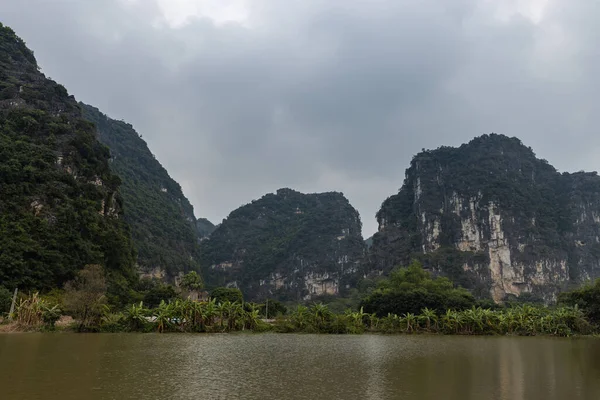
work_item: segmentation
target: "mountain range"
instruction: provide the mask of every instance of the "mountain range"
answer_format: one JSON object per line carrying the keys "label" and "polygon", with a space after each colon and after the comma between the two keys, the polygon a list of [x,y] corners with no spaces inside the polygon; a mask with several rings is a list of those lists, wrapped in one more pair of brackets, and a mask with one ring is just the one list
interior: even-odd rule
{"label": "mountain range", "polygon": [[166,171],[134,128],[125,122],[113,120],[94,107],[76,101],[64,87],[42,75],[33,54],[11,29],[0,24],[0,285],[10,288],[49,290],[61,286],[88,263],[104,265],[114,295],[125,292],[141,275],[172,282],[188,271],[202,272],[207,289],[223,286],[240,288],[251,301],[272,298],[292,302],[315,301],[324,296],[345,296],[364,279],[376,278],[417,258],[433,274],[446,276],[477,296],[500,302],[514,298],[531,298],[551,304],[562,290],[600,276],[600,179],[595,172],[560,173],[516,138],[495,134],[483,135],[461,146],[422,151],[411,160],[401,189],[384,200],[377,215],[378,233],[364,241],[360,216],[341,192],[305,194],[283,187],[233,211],[218,226],[203,218],[198,218],[179,184]]}

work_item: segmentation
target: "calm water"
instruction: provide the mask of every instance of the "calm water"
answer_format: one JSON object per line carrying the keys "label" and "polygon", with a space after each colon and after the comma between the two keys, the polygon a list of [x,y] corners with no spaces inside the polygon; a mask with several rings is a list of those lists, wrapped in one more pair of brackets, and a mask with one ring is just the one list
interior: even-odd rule
{"label": "calm water", "polygon": [[543,338],[388,336],[369,335],[351,336],[277,335],[273,334],[253,335],[63,334],[0,334],[0,399],[45,399],[161,399],[420,399],[452,400],[456,399],[551,400],[600,399],[600,339],[565,339]]}

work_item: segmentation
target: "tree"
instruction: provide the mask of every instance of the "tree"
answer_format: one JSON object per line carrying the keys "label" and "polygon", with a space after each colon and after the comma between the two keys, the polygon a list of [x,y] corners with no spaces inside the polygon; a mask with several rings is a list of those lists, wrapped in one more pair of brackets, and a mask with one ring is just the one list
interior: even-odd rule
{"label": "tree", "polygon": [[196,271],[192,271],[187,274],[183,276],[180,285],[183,289],[190,291],[196,291],[200,290],[204,287],[202,279],[200,275]]}
{"label": "tree", "polygon": [[176,290],[172,285],[166,284],[157,280],[144,279],[140,281],[140,288],[142,289],[143,297],[143,302],[150,308],[156,308],[163,301],[167,303],[174,300],[178,297]]}
{"label": "tree", "polygon": [[220,287],[215,289],[211,293],[211,298],[216,300],[216,303],[223,303],[227,301],[232,302],[230,303],[236,302],[243,303],[243,296],[241,290],[234,288],[230,288]]}
{"label": "tree", "polygon": [[103,307],[106,302],[106,295],[107,285],[103,268],[99,265],[86,265],[77,275],[75,279],[65,284],[65,302],[66,310],[75,318],[79,320],[79,331],[90,329],[99,325],[103,311]]}
{"label": "tree", "polygon": [[564,292],[559,295],[559,302],[566,305],[575,306],[579,307],[585,314],[592,323],[600,324],[600,279],[598,279],[592,284],[588,284],[579,289],[569,292]]}
{"label": "tree", "polygon": [[363,299],[361,303],[367,313],[376,313],[380,318],[389,314],[402,315],[408,313],[418,315],[424,307],[439,313],[444,313],[447,309],[460,310],[470,309],[475,303],[475,299],[468,291],[460,287],[455,288],[450,280],[444,277],[432,278],[428,271],[424,270],[419,262],[415,261],[408,267],[396,269],[390,273],[390,277],[379,282],[378,287],[374,292]]}
{"label": "tree", "polygon": [[[264,304],[260,304],[260,314],[266,317],[273,318],[279,315],[285,315],[287,312],[287,307],[277,300],[273,299],[267,299]],[[268,315],[266,314],[268,310]]]}

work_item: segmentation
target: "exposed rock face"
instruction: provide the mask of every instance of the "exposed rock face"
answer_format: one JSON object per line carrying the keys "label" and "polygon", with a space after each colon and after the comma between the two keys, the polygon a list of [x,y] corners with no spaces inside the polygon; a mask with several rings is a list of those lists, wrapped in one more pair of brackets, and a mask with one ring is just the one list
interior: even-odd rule
{"label": "exposed rock face", "polygon": [[501,301],[511,295],[516,296],[527,294],[551,303],[560,289],[600,275],[600,178],[594,173],[560,174],[544,160],[537,159],[532,150],[522,145],[518,139],[493,134],[482,136],[458,148],[445,147],[432,151],[425,151],[414,157],[401,190],[386,200],[378,214],[379,231],[375,236],[371,254],[372,268],[386,271],[397,265],[407,263],[412,256],[422,259],[426,267],[449,276],[458,283],[474,290],[477,295]]}
{"label": "exposed rock face", "polygon": [[288,189],[279,189],[276,194],[269,194],[232,212],[201,245],[202,259],[208,284],[214,286],[230,286],[240,288],[248,299],[260,300],[266,297],[274,297],[284,300],[307,300],[322,295],[336,295],[344,292],[359,275],[359,265],[365,254],[365,247],[361,234],[361,223],[358,213],[341,193],[304,194]]}

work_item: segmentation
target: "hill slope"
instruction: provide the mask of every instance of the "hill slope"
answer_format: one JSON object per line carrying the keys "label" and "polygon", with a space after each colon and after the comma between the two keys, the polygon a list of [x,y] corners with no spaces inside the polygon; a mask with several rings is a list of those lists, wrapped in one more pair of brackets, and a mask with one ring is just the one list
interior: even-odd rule
{"label": "hill slope", "polygon": [[195,226],[195,220],[193,208],[183,193],[179,184],[173,180],[151,152],[146,143],[129,124],[111,119],[92,106],[81,104],[85,118],[97,125],[98,139],[111,149],[111,168],[122,180],[121,191],[124,201],[124,219],[131,227],[134,244],[138,252],[138,263],[143,272],[158,276],[174,277],[180,272],[185,272],[191,269],[199,270],[197,258],[198,237]]}
{"label": "hill slope", "polygon": [[217,227],[211,222],[208,219],[204,218],[199,218],[196,222],[196,227],[198,235],[201,239],[208,238]]}
{"label": "hill slope", "polygon": [[490,296],[498,302],[509,296],[532,295],[549,302],[554,300],[557,292],[562,288],[600,275],[600,178],[594,173],[560,174],[544,160],[537,159],[532,151],[515,138],[492,134],[479,137],[458,148],[445,147],[420,153],[413,159],[400,192],[386,199],[377,215],[380,230],[374,237],[371,253],[372,269],[387,271],[397,264],[406,264],[412,256],[422,259],[429,268],[449,276],[459,283],[474,290],[480,297]]}
{"label": "hill slope", "polygon": [[365,248],[361,233],[361,223],[358,213],[341,193],[304,194],[288,189],[279,189],[276,194],[268,194],[259,199],[232,212],[201,246],[203,264],[206,268],[205,276],[210,286],[226,285],[239,287],[249,299],[263,299],[268,296],[286,300],[309,299],[319,295],[340,293],[356,277]]}
{"label": "hill slope", "polygon": [[77,103],[64,87],[47,78],[40,72],[33,54],[11,29],[0,25],[0,284],[10,288],[45,289],[61,285],[87,264],[103,264],[113,282],[134,279],[134,255],[127,227],[119,217],[121,213],[121,199],[118,192],[120,180],[109,168],[109,149],[96,140],[94,126],[83,119]]}

